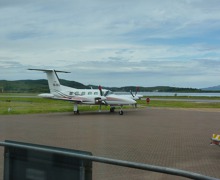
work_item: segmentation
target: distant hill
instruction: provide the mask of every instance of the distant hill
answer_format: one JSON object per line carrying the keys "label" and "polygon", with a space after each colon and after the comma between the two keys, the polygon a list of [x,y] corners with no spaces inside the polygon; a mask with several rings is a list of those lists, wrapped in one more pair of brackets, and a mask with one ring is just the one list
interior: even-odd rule
{"label": "distant hill", "polygon": [[[44,79],[39,79],[41,80],[22,80],[12,81],[0,80],[0,92],[15,92],[22,93],[20,92],[27,93],[34,93],[49,92],[48,81]],[[64,80],[61,79],[60,81],[62,85],[66,85],[67,86],[85,89],[90,87],[84,85],[80,83],[74,81],[70,81]]]}
{"label": "distant hill", "polygon": [[[201,90],[200,89],[192,88],[182,88],[166,86],[157,86],[153,87],[138,87],[139,91],[142,92],[201,92]],[[115,88],[108,88],[111,89],[113,91],[122,91],[129,92],[131,89],[134,93],[136,91],[137,87],[135,86],[125,86],[127,87]]]}
{"label": "distant hill", "polygon": [[48,85],[47,80],[42,80],[43,79],[39,80],[23,80],[11,81],[1,80],[0,83],[0,91],[3,92],[26,92],[41,92],[43,91],[48,92]]}
{"label": "distant hill", "polygon": [[203,90],[206,91],[220,91],[220,85],[211,87],[205,88],[201,89]]}
{"label": "distant hill", "polygon": [[[44,79],[39,79],[41,80],[22,80],[12,81],[0,80],[0,92],[29,93],[36,93],[49,92],[48,82]],[[204,92],[204,91],[200,89],[190,88],[183,88],[164,86],[158,86],[154,87],[138,87],[139,91],[142,92]],[[89,89],[92,87],[97,90],[98,86],[96,85],[85,85],[81,83],[75,81],[71,81],[60,79],[61,84],[67,86],[83,89]],[[131,91],[135,92],[137,88],[136,86],[126,86],[124,87],[103,87],[104,89],[108,89],[113,91],[122,92],[127,92]]]}

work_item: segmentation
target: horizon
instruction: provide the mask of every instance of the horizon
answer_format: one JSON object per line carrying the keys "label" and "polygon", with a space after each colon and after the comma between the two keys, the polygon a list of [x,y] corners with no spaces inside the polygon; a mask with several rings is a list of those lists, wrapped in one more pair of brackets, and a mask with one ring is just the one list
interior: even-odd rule
{"label": "horizon", "polygon": [[[119,86],[104,86],[100,85],[103,87],[108,88],[117,88],[132,87],[136,87],[149,88],[164,87],[178,88],[191,89],[196,89],[200,90],[205,89],[219,87],[220,89],[220,85],[217,85],[209,87],[198,88],[192,87],[184,87],[172,86],[164,85],[148,86],[137,86],[133,85]],[[12,80],[8,80],[0,79],[0,81],[7,81],[11,82],[22,81],[34,81],[43,80],[48,82],[48,80],[43,78],[41,79],[26,79]],[[74,82],[79,83],[85,86],[97,86],[97,87],[101,84],[96,85],[98,84],[84,84],[80,82],[72,80],[60,79],[59,77],[59,80],[63,80],[71,82],[73,81]]]}

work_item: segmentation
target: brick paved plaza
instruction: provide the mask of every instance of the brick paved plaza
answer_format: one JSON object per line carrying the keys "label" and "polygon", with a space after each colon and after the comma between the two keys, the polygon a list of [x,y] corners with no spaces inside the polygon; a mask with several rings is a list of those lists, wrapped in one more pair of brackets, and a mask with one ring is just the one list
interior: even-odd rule
{"label": "brick paved plaza", "polygon": [[[0,140],[4,141],[5,139],[45,145],[88,151],[92,152],[93,155],[117,159],[182,169],[213,177],[220,178],[220,147],[209,145],[212,133],[220,133],[220,112],[216,111],[176,109],[162,109],[146,108],[142,109],[125,110],[123,117],[116,113],[112,114],[108,112],[86,112],[79,115],[73,115],[73,113],[56,113],[46,114],[20,115],[0,116]],[[114,180],[129,179],[133,180],[152,179],[158,180],[169,179],[187,179],[178,177],[152,172],[96,163],[93,163],[93,180]],[[0,179],[3,179],[3,149],[1,146],[0,151],[1,154],[0,159]]]}

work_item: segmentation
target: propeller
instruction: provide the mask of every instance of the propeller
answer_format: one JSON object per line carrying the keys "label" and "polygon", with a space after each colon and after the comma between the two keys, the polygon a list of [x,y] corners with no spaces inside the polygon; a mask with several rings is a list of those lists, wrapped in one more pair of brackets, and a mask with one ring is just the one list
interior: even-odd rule
{"label": "propeller", "polygon": [[[109,91],[106,91],[104,95],[102,89],[102,88],[99,84],[98,90],[99,88],[100,94],[100,95],[106,97],[108,95]],[[103,104],[107,104],[105,100],[101,101],[105,103]],[[100,103],[99,111],[101,111],[101,105]]]}
{"label": "propeller", "polygon": [[100,84],[98,88],[100,92],[100,95],[103,96],[102,86],[101,88]]}
{"label": "propeller", "polygon": [[104,95],[105,97],[109,94],[109,90],[107,90]]}
{"label": "propeller", "polygon": [[138,91],[139,91],[139,89],[141,88],[137,87],[136,88],[135,96],[132,91],[131,89],[130,92],[133,98],[134,97],[136,96]]}
{"label": "propeller", "polygon": [[109,94],[109,90],[108,90],[104,93],[102,90],[102,86],[101,88],[100,84],[98,88],[100,92],[100,95],[105,97]]}
{"label": "propeller", "polygon": [[134,95],[131,89],[130,91],[130,95],[131,94],[133,98],[134,96]]}
{"label": "propeller", "polygon": [[135,97],[137,95],[137,91],[138,93],[140,89],[137,85],[136,90],[136,92]]}

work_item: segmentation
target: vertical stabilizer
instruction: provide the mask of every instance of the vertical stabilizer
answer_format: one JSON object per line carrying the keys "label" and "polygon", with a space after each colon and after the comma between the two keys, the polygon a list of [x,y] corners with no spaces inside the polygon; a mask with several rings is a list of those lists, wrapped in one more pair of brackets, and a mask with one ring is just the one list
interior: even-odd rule
{"label": "vertical stabilizer", "polygon": [[61,89],[61,85],[59,81],[59,79],[56,73],[56,71],[52,70],[54,71],[46,71],[48,81],[49,89],[50,89],[50,93],[54,93],[55,92],[63,90]]}
{"label": "vertical stabilizer", "polygon": [[47,75],[48,83],[50,91],[50,93],[54,94],[55,93],[62,91],[62,87],[65,87],[61,85],[58,77],[56,72],[68,73],[70,72],[62,71],[53,70],[43,69],[28,69],[31,70],[42,71],[46,73]]}

